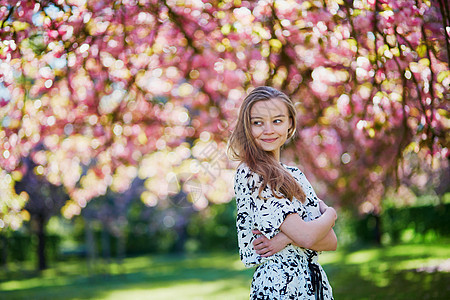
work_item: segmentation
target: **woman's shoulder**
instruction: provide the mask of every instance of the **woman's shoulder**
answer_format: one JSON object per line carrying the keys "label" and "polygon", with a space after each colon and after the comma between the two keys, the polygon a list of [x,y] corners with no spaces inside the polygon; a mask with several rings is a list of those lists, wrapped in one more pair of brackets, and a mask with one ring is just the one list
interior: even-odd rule
{"label": "woman's shoulder", "polygon": [[253,172],[245,162],[241,162],[238,166],[236,170],[235,179],[236,182],[242,181],[255,183],[261,181],[262,179],[257,173]]}
{"label": "woman's shoulder", "polygon": [[282,163],[283,166],[290,172],[294,179],[302,185],[302,187],[306,186],[310,183],[309,182],[306,177],[306,176],[301,170],[301,169],[296,166],[289,166]]}
{"label": "woman's shoulder", "polygon": [[287,165],[283,163],[280,162],[280,164],[284,167],[289,171],[294,174],[299,175],[303,175],[303,173],[297,166],[293,166]]}
{"label": "woman's shoulder", "polygon": [[[246,178],[263,179],[257,173],[253,172],[245,162],[240,162],[240,163],[236,169],[236,178]],[[296,166],[292,166],[284,164],[285,163],[280,162],[281,165],[289,171],[296,178],[303,177],[304,175],[302,171]]]}
{"label": "woman's shoulder", "polygon": [[241,161],[237,167],[236,171],[237,170],[248,169],[248,168],[247,164],[243,161]]}
{"label": "woman's shoulder", "polygon": [[245,162],[241,162],[236,169],[236,178],[245,176],[247,174],[251,172],[249,168]]}

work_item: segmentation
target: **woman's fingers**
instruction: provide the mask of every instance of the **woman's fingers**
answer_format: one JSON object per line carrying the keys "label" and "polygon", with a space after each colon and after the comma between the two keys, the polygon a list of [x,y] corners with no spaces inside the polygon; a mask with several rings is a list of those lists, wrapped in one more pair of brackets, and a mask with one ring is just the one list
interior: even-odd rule
{"label": "woman's fingers", "polygon": [[264,256],[268,256],[272,255],[272,250],[273,250],[270,245],[265,243],[266,242],[262,242],[254,246],[255,252],[259,255]]}
{"label": "woman's fingers", "polygon": [[265,238],[257,238],[253,243],[254,249],[256,250],[257,254],[265,253],[269,251],[270,251],[270,246],[267,242],[266,244]]}
{"label": "woman's fingers", "polygon": [[254,244],[254,249],[257,250],[262,250],[264,247],[265,246],[261,243],[256,243],[258,244]]}
{"label": "woman's fingers", "polygon": [[266,247],[265,240],[263,238],[260,238],[256,239],[253,243],[253,245],[255,250],[259,250],[264,248]]}
{"label": "woman's fingers", "polygon": [[[259,245],[262,243],[264,243],[269,240],[263,235],[259,236],[261,237],[256,238],[253,242],[253,244],[254,246]],[[255,231],[257,231],[256,229]]]}
{"label": "woman's fingers", "polygon": [[270,250],[267,248],[262,248],[264,249],[256,250],[256,252],[257,254],[263,256],[270,256],[271,250]]}
{"label": "woman's fingers", "polygon": [[261,235],[261,236],[257,238],[253,241],[253,245],[256,253],[261,256],[264,257],[268,257],[272,255],[272,250],[269,241],[259,230],[253,228],[252,233],[256,235]]}
{"label": "woman's fingers", "polygon": [[326,203],[321,200],[319,200],[319,211],[323,214],[328,207],[328,205],[324,204]]}

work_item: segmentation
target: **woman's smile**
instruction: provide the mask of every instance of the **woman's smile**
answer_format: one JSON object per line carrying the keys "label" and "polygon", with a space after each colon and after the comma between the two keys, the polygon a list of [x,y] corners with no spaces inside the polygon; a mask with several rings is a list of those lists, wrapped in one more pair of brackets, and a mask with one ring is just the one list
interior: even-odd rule
{"label": "woman's smile", "polygon": [[270,139],[260,139],[263,141],[267,143],[271,143],[277,140],[279,138],[272,138]]}

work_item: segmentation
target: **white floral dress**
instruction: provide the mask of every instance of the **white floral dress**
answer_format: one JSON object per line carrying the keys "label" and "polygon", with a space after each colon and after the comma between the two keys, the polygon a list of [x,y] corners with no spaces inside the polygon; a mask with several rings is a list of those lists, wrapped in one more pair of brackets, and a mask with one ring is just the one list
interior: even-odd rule
{"label": "white floral dress", "polygon": [[252,233],[252,229],[259,229],[269,240],[280,232],[279,228],[288,214],[297,213],[306,221],[313,220],[321,215],[319,210],[318,199],[315,192],[303,173],[297,168],[283,165],[300,184],[306,196],[306,200],[303,204],[295,198],[291,201],[285,198],[279,199],[274,197],[268,185],[261,193],[267,200],[261,199],[258,195],[259,188],[262,182],[262,177],[251,171],[245,163],[241,163],[236,172],[234,188],[237,206],[237,229],[240,258],[246,267],[256,267],[252,281],[250,299],[282,300],[287,299],[333,299],[332,290],[325,273],[317,261],[318,255],[316,251],[306,249],[290,244],[276,254],[266,258],[260,256],[255,252],[252,242],[258,237]]}

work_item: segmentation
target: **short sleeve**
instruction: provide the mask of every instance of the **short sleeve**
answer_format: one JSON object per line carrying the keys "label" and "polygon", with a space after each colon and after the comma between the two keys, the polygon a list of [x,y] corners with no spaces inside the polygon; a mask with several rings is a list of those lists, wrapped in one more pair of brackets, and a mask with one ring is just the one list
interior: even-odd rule
{"label": "short sleeve", "polygon": [[306,197],[305,202],[303,205],[307,212],[308,217],[304,218],[307,221],[312,220],[318,218],[321,214],[319,208],[319,200],[314,189],[306,177],[304,173],[297,168],[295,168],[293,176],[298,181],[302,188],[304,192]]}
{"label": "short sleeve", "polygon": [[300,207],[295,207],[292,201],[286,198],[277,198],[273,196],[265,200],[262,199],[258,196],[255,201],[255,209],[254,216],[255,214],[254,226],[260,231],[269,239],[273,238],[276,234],[280,232],[279,228],[289,214],[295,213],[299,213]]}

